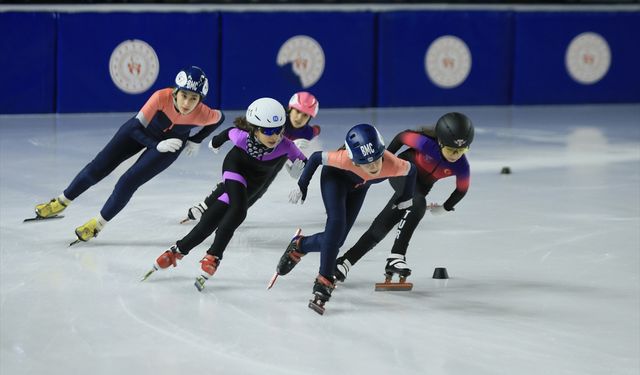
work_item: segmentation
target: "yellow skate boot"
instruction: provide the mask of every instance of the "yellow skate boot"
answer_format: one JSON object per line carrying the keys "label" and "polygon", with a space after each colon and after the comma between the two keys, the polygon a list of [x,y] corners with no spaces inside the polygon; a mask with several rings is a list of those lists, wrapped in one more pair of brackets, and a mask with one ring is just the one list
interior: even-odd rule
{"label": "yellow skate boot", "polygon": [[81,226],[78,227],[74,230],[79,240],[84,242],[88,241],[92,238],[97,236],[102,227],[96,218],[93,218]]}
{"label": "yellow skate boot", "polygon": [[57,198],[55,198],[49,202],[37,205],[35,208],[35,212],[38,217],[43,218],[49,218],[57,215],[63,211],[68,206]]}

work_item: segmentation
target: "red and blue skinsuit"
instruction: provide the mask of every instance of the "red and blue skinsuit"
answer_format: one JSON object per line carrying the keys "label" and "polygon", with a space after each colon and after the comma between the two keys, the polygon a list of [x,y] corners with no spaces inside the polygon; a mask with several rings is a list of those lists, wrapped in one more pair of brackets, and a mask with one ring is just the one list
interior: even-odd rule
{"label": "red and blue skinsuit", "polygon": [[145,148],[146,149],[129,169],[118,180],[112,193],[102,208],[100,214],[107,221],[117,215],[126,205],[138,188],[171,165],[180,155],[182,148],[174,153],[169,152],[161,153],[156,149],[157,143],[170,138],[177,138],[183,140],[183,145],[188,140],[199,144],[224,121],[224,115],[220,110],[212,109],[201,102],[187,115],[181,115],[175,107],[171,88],[155,91],[137,115],[124,123],[106,146],[98,153],[94,159],[81,170],[64,192],[66,198],[73,200],[108,175],[120,164]]}
{"label": "red and blue skinsuit", "polygon": [[402,228],[398,230],[391,252],[397,254],[405,255],[411,238],[420,221],[426,212],[426,197],[436,181],[443,178],[456,177],[456,188],[442,206],[448,211],[453,211],[454,207],[465,195],[469,187],[470,179],[469,165],[465,155],[452,164],[443,157],[437,140],[418,132],[408,130],[397,134],[387,149],[395,153],[403,146],[410,147],[400,154],[400,158],[412,162],[417,168],[417,174],[413,204],[407,211],[405,215],[392,207],[397,198],[399,190],[403,189],[403,181],[392,180],[391,184],[396,192],[368,229],[360,238],[355,245],[341,257],[349,260],[352,265],[354,264],[386,236],[388,232],[396,226],[404,216],[405,222]]}

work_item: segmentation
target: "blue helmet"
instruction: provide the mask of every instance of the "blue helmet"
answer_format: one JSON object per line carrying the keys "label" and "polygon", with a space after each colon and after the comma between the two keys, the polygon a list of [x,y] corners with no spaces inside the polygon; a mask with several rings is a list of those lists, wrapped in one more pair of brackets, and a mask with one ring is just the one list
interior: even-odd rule
{"label": "blue helmet", "polygon": [[191,66],[191,67],[181,70],[177,75],[175,79],[175,90],[184,90],[193,92],[199,94],[202,100],[206,97],[209,87],[208,80],[204,72],[198,66]]}
{"label": "blue helmet", "polygon": [[375,161],[384,155],[385,147],[384,142],[380,134],[374,126],[367,124],[358,124],[350,129],[347,133],[345,141],[346,150],[348,151],[349,158],[356,164],[367,164]]}

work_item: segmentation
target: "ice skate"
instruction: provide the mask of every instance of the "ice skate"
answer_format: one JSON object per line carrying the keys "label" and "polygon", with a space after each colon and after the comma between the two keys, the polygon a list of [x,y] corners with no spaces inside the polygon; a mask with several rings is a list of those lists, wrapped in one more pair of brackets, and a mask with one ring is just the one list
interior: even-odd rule
{"label": "ice skate", "polygon": [[204,212],[205,210],[206,212],[207,207],[206,203],[203,201],[189,208],[187,213],[187,217],[182,219],[179,224],[184,224],[190,221],[195,221],[199,220]]}
{"label": "ice skate", "polygon": [[348,273],[352,265],[349,260],[341,257],[337,259],[334,274],[337,281],[344,282],[346,279]]}
{"label": "ice skate", "polygon": [[75,229],[75,232],[78,239],[72,242],[69,246],[75,245],[80,242],[84,242],[88,241],[93,238],[96,237],[102,228],[100,224],[97,219],[93,218],[89,220],[89,221]]}
{"label": "ice skate", "polygon": [[177,260],[181,260],[185,254],[181,253],[177,246],[178,245],[173,245],[159,256],[152,267],[143,277],[141,281],[145,281],[152,273],[161,269],[165,269],[171,266],[176,267],[177,265]]}
{"label": "ice skate", "polygon": [[325,309],[324,305],[330,299],[333,289],[335,289],[335,282],[333,282],[319,274],[314,283],[313,292],[314,297],[311,301],[310,299],[308,307],[323,316]]}
{"label": "ice skate", "polygon": [[301,229],[297,229],[291,241],[287,247],[284,253],[281,257],[276,268],[276,272],[271,279],[268,285],[268,290],[274,285],[276,280],[279,275],[285,275],[289,273],[299,262],[302,256],[307,255],[301,252],[299,248],[299,242],[302,237],[301,233]]}
{"label": "ice skate", "polygon": [[35,211],[36,217],[24,219],[23,223],[24,222],[34,221],[41,220],[61,218],[65,216],[58,215],[68,206],[57,198],[53,198],[50,202],[39,204],[35,207]]}
{"label": "ice skate", "polygon": [[213,276],[217,269],[220,263],[220,259],[218,257],[208,254],[200,261],[202,271],[201,275],[197,277],[194,285],[200,292],[205,288],[205,283],[209,278]]}
{"label": "ice skate", "polygon": [[[392,254],[387,259],[387,263],[385,269],[385,281],[382,283],[375,283],[375,291],[411,291],[414,284],[406,282],[406,278],[411,275],[411,270],[406,263],[405,256],[398,254]],[[392,279],[394,274],[396,274],[400,277],[398,282],[393,282]]]}

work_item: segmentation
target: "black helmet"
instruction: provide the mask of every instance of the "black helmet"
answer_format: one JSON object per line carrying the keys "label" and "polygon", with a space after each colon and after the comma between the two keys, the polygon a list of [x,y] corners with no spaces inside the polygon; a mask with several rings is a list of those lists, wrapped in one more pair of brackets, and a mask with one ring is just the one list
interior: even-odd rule
{"label": "black helmet", "polygon": [[469,147],[473,140],[474,136],[474,128],[470,119],[464,114],[456,112],[451,112],[444,115],[437,121],[436,128],[436,135],[440,143],[444,146],[456,148],[462,148]]}

